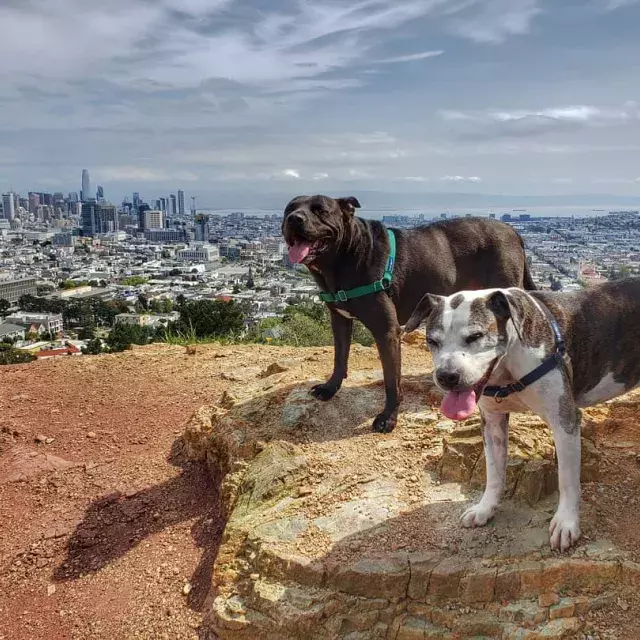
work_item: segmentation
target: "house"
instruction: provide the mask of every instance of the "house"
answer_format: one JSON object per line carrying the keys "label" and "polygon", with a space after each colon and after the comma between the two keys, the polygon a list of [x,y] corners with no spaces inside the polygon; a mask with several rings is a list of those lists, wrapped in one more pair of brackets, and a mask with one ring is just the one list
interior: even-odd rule
{"label": "house", "polygon": [[24,327],[20,326],[10,323],[2,323],[0,326],[0,342],[6,339],[17,340],[25,340],[25,331]]}
{"label": "house", "polygon": [[58,348],[51,349],[47,350],[43,350],[35,353],[36,358],[40,359],[44,359],[59,356],[68,356],[83,355],[80,349],[72,344],[68,344],[68,345]]}

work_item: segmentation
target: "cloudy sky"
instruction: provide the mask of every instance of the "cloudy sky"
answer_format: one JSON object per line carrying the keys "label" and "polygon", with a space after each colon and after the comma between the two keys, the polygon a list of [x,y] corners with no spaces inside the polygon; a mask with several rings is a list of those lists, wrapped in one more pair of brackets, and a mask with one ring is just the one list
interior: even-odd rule
{"label": "cloudy sky", "polygon": [[465,193],[518,195],[609,194],[640,197],[640,0],[108,0],[0,0],[0,190],[79,190],[82,167],[116,200],[135,189],[149,198],[182,188],[215,205],[217,192],[237,197],[239,207],[250,192],[257,199],[275,194],[383,192],[401,194]]}

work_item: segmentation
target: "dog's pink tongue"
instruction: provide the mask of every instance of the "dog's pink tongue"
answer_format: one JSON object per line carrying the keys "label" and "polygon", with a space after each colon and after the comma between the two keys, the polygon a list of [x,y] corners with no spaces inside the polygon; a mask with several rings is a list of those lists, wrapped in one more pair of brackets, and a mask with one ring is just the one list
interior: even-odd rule
{"label": "dog's pink tongue", "polygon": [[476,407],[476,395],[474,389],[463,391],[451,391],[447,393],[441,405],[441,410],[446,417],[455,420],[464,420],[471,416]]}
{"label": "dog's pink tongue", "polygon": [[288,252],[289,258],[292,263],[301,263],[308,254],[311,248],[311,243],[306,242],[297,241],[294,245],[290,246]]}

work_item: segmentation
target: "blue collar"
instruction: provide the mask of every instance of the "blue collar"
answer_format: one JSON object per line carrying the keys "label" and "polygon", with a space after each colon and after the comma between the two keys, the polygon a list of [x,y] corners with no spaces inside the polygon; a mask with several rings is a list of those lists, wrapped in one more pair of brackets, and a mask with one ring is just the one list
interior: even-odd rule
{"label": "blue collar", "polygon": [[545,305],[538,301],[544,312],[554,333],[555,341],[555,352],[547,358],[537,367],[514,383],[510,383],[504,386],[486,386],[481,395],[492,397],[495,399],[503,399],[515,393],[523,391],[527,387],[540,379],[555,368],[563,363],[566,353],[566,346],[557,322]]}

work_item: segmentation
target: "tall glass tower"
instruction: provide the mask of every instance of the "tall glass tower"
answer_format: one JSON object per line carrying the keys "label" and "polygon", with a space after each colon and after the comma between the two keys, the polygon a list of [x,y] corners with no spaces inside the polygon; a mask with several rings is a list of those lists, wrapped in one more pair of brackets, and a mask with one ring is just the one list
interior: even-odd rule
{"label": "tall glass tower", "polygon": [[87,169],[83,169],[82,174],[82,201],[86,201],[92,198],[90,178],[89,173]]}

